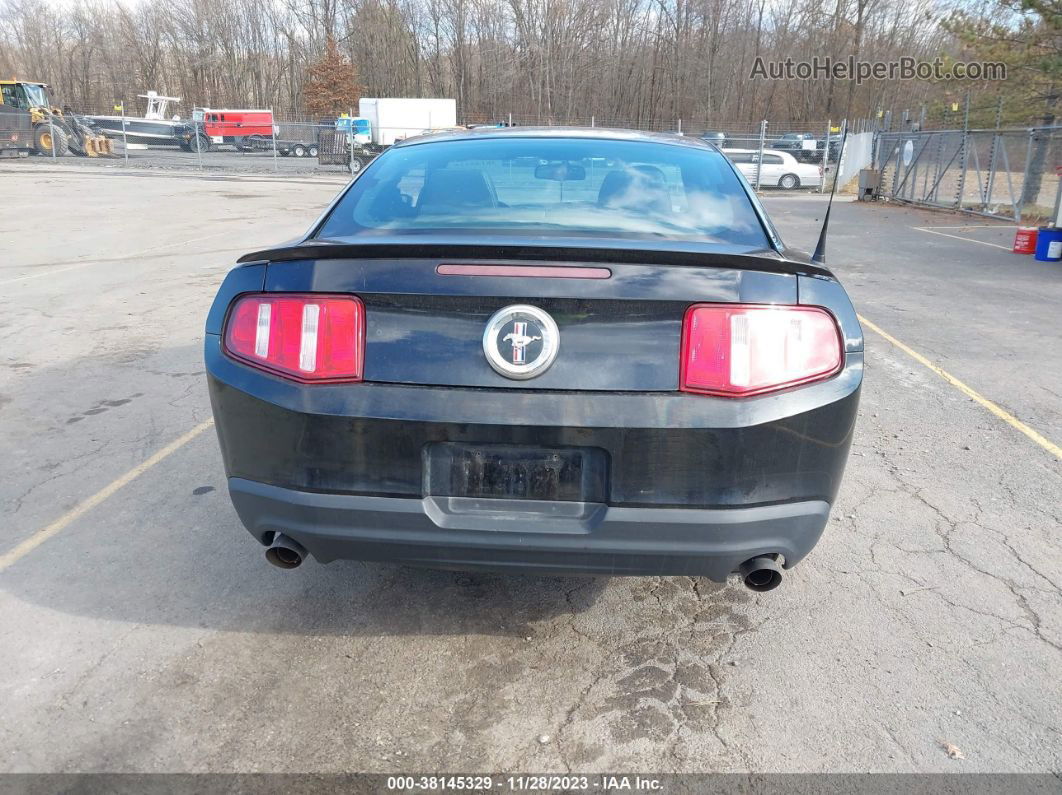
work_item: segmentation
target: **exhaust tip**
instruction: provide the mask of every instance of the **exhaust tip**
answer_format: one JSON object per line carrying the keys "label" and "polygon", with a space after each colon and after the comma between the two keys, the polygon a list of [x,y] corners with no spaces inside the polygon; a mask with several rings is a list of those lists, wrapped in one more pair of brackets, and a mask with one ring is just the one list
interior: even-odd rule
{"label": "exhaust tip", "polygon": [[307,553],[301,544],[281,534],[277,534],[272,544],[265,553],[267,561],[273,565],[283,569],[293,569],[301,565]]}
{"label": "exhaust tip", "polygon": [[775,556],[762,556],[747,561],[741,565],[739,572],[746,587],[753,591],[762,592],[773,590],[781,584],[783,577],[783,570]]}
{"label": "exhaust tip", "polygon": [[298,567],[302,562],[302,556],[295,551],[279,547],[271,547],[266,552],[266,558],[273,565],[283,569],[292,569]]}

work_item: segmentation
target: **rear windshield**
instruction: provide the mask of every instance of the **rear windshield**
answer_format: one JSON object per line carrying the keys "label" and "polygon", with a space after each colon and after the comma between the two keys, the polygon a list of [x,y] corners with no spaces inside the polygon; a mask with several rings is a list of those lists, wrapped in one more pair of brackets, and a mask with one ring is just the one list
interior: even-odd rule
{"label": "rear windshield", "polygon": [[640,239],[664,239],[724,243],[761,248],[769,244],[747,194],[724,157],[714,150],[650,142],[597,139],[549,139],[529,137],[441,141],[391,148],[372,163],[331,212],[316,235],[321,238],[425,233],[434,232],[526,236],[556,235]]}

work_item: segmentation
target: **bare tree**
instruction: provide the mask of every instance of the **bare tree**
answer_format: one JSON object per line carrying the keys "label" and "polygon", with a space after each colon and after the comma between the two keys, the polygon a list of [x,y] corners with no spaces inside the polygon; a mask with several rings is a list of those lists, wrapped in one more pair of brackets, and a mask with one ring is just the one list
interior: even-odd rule
{"label": "bare tree", "polygon": [[230,0],[222,4],[207,0],[71,0],[61,5],[39,0],[0,0],[0,70],[52,83],[61,100],[82,110],[100,112],[118,100],[136,108],[136,95],[150,89],[184,97],[181,113],[197,106],[270,106],[293,117],[308,113],[307,80],[331,38],[356,70],[365,94],[372,96],[455,96],[464,121],[513,120],[521,123],[595,123],[671,129],[681,121],[684,128],[752,127],[766,115],[781,124],[820,124],[825,118],[875,113],[883,101],[927,102],[946,88],[927,83],[752,80],[750,76],[756,58],[805,60],[817,55],[891,60],[902,54],[933,58],[952,41],[937,23],[948,0],[503,0]]}

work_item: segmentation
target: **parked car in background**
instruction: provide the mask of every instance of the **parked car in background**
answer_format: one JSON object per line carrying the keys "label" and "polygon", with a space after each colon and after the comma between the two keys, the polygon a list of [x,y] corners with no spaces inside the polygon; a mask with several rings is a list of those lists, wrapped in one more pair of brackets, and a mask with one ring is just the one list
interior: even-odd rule
{"label": "parked car in background", "polygon": [[700,139],[713,144],[720,148],[725,148],[728,144],[728,139],[726,134],[720,131],[703,131],[699,137]]}
{"label": "parked car in background", "polygon": [[[835,161],[839,158],[842,141],[842,136],[839,134],[832,134],[828,139],[828,160]],[[822,154],[827,145],[827,140],[819,139],[817,142],[816,162],[821,162]]]}
{"label": "parked car in background", "polygon": [[[798,133],[790,131],[771,143],[771,148],[791,153],[796,159],[805,162],[818,164],[822,162],[824,150],[827,145],[827,139],[817,138],[812,134],[806,132]],[[838,158],[842,136],[838,134],[829,136],[828,143],[829,149],[828,160],[834,160]]]}
{"label": "parked car in background", "polygon": [[[790,190],[802,187],[819,187],[822,183],[822,166],[799,162],[791,153],[775,150],[764,150],[762,165],[760,169],[759,180],[760,187],[777,187]],[[750,149],[723,149],[724,153],[742,173],[750,183],[755,184],[759,157],[759,151]]]}
{"label": "parked car in background", "polygon": [[771,149],[788,152],[799,160],[808,161],[814,159],[818,146],[815,136],[810,133],[787,132],[770,144]]}

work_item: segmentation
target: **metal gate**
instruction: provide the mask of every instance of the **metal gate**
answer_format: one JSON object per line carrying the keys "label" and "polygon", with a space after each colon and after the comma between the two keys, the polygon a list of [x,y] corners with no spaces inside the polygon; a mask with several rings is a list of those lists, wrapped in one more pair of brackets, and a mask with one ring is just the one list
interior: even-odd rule
{"label": "metal gate", "polygon": [[323,130],[318,135],[318,160],[321,165],[347,165],[350,160],[350,153],[346,133],[341,131]]}
{"label": "metal gate", "polygon": [[1023,214],[1040,216],[1051,215],[1059,189],[1058,166],[1062,165],[1062,127],[1043,127],[1012,130],[952,130],[913,132],[879,132],[875,140],[874,165],[881,170],[881,193],[888,198],[920,205],[960,210],[972,213],[1021,221]]}

